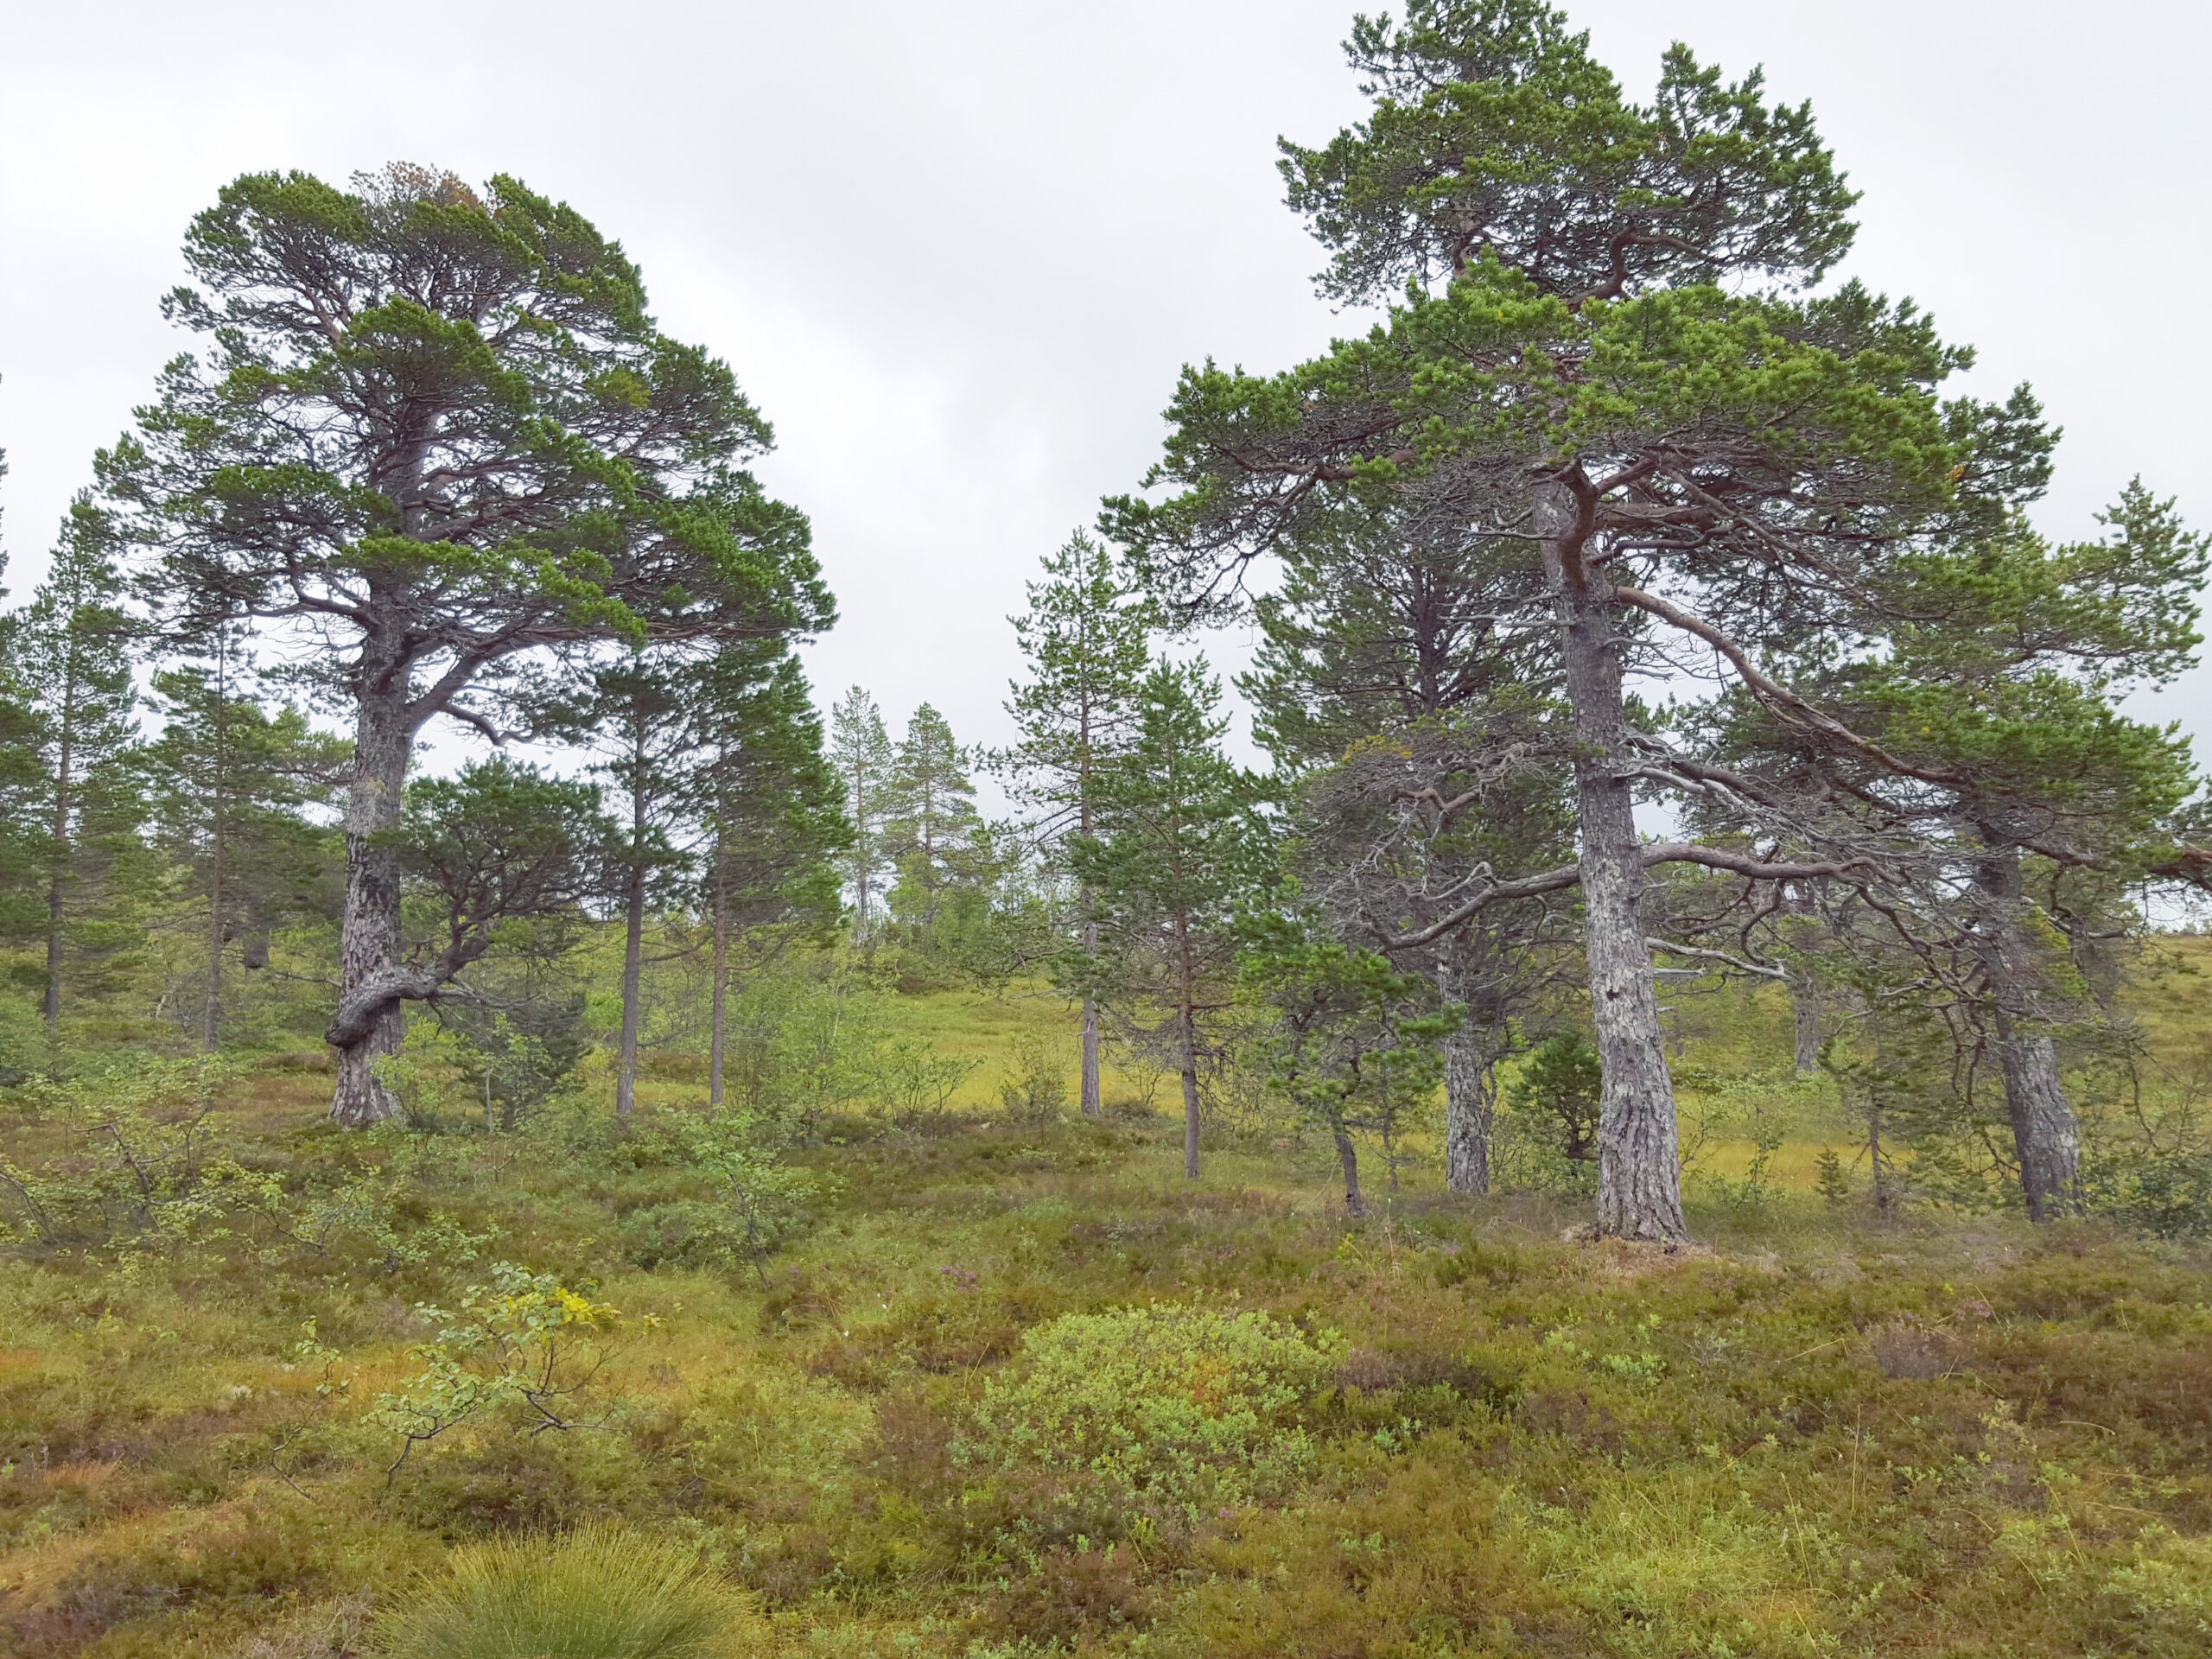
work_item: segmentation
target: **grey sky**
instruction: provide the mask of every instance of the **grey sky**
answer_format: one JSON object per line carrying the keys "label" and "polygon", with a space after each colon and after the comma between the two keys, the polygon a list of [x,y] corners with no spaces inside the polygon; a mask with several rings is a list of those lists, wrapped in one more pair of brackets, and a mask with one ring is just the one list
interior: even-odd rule
{"label": "grey sky", "polygon": [[[1318,251],[1281,205],[1273,139],[1320,140],[1361,107],[1338,49],[1352,7],[1338,0],[1190,0],[1190,3],[666,4],[636,10],[567,3],[59,5],[6,0],[0,30],[0,436],[12,470],[0,493],[14,597],[36,580],[55,520],[180,340],[157,317],[186,221],[239,171],[298,167],[334,180],[396,158],[444,165],[474,180],[504,170],[575,205],[639,260],[664,325],[726,355],[779,431],[763,477],[809,513],[845,620],[810,659],[821,701],[859,679],[898,721],[926,697],[970,741],[998,738],[1021,583],[1039,557],[1148,464],[1179,365],[1205,355],[1270,370],[1314,353],[1341,322],[1310,294]],[[2212,523],[2205,466],[2212,338],[2196,315],[2209,248],[2201,79],[2212,31],[2204,7],[2136,1],[2089,8],[2037,3],[1587,0],[1569,11],[1633,92],[1646,92],[1672,37],[1733,73],[1762,61],[1778,95],[1808,99],[1865,200],[1852,273],[1929,305],[1948,335],[1980,346],[1979,389],[2031,379],[2068,434],[2045,526],[2070,536],[2135,473]],[[2202,671],[2154,707],[2212,734],[2212,672]]]}

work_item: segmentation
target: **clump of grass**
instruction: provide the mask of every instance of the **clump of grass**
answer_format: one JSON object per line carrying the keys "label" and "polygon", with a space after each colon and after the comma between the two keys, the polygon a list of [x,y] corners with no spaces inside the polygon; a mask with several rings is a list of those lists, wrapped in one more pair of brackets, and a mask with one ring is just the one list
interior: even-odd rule
{"label": "clump of grass", "polygon": [[604,1528],[588,1528],[561,1539],[518,1538],[474,1546],[455,1552],[448,1576],[429,1585],[384,1623],[377,1646],[386,1659],[745,1659],[768,1651],[768,1631],[747,1593],[723,1580],[683,1545]]}

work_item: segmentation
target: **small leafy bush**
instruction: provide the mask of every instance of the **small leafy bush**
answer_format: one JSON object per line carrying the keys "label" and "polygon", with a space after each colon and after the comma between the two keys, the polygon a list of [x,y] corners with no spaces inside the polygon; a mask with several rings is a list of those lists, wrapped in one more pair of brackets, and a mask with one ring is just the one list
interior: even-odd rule
{"label": "small leafy bush", "polygon": [[768,1631],[750,1599],[681,1545],[602,1528],[588,1528],[558,1541],[518,1537],[456,1551],[448,1576],[429,1586],[385,1622],[377,1645],[386,1659],[742,1659],[770,1651]]}
{"label": "small leafy bush", "polygon": [[395,1391],[379,1395],[370,1420],[401,1436],[401,1450],[387,1470],[388,1483],[414,1449],[489,1408],[516,1410],[534,1433],[574,1427],[576,1404],[606,1359],[606,1338],[619,1322],[619,1312],[562,1285],[556,1275],[534,1274],[513,1263],[492,1265],[493,1283],[469,1288],[457,1313],[426,1306],[420,1312],[441,1325],[436,1339],[413,1351],[424,1369]]}
{"label": "small leafy bush", "polygon": [[1344,1344],[1333,1332],[1313,1338],[1260,1312],[1230,1314],[1197,1308],[1159,1307],[1065,1316],[1027,1333],[1016,1369],[987,1384],[973,1439],[956,1443],[953,1454],[962,1463],[1009,1471],[1027,1467],[1084,1478],[1141,1507],[1180,1512],[1187,1520],[1212,1507],[1244,1503],[1281,1491],[1308,1470],[1315,1450],[1300,1420],[1309,1401],[1330,1385]]}

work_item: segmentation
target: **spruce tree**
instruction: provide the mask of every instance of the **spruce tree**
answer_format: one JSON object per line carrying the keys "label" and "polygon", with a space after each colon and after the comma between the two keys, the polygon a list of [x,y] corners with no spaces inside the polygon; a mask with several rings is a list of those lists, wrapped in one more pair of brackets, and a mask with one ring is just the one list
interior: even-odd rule
{"label": "spruce tree", "polygon": [[183,251],[194,280],[165,302],[168,316],[205,339],[207,351],[169,364],[135,429],[98,461],[102,488],[149,554],[149,591],[166,629],[182,636],[238,618],[312,646],[318,689],[353,727],[338,1010],[327,1035],[340,1058],[333,1117],[358,1126],[397,1110],[373,1065],[400,1043],[404,1002],[437,995],[437,982],[401,964],[400,886],[392,842],[417,736],[442,716],[494,739],[530,726],[535,664],[592,649],[812,632],[830,619],[798,514],[767,499],[740,463],[768,447],[772,432],[723,363],[656,327],[635,266],[577,213],[502,176],[480,193],[445,172],[397,165],[345,191],[300,173],[241,176],[192,223]]}
{"label": "spruce tree", "polygon": [[[1016,746],[997,759],[1014,780],[1017,798],[1037,815],[1030,830],[1047,849],[1064,855],[1069,836],[1090,835],[1096,819],[1102,775],[1120,760],[1134,735],[1140,686],[1149,667],[1149,643],[1158,619],[1153,607],[1122,573],[1110,549],[1080,531],[1043,563],[1044,580],[1027,583],[1029,611],[1012,620],[1027,665],[1027,678],[1014,683],[1007,708],[1021,733]],[[1086,991],[1082,999],[1080,1109],[1094,1117],[1101,1112],[1100,1037],[1096,1000]],[[1091,893],[1077,893],[1081,949],[1095,952],[1098,941]]]}

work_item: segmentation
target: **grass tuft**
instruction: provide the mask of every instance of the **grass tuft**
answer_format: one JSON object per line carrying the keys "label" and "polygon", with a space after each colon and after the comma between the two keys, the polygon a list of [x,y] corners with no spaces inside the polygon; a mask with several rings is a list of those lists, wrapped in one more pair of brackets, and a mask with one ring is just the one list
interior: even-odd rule
{"label": "grass tuft", "polygon": [[559,1539],[511,1538],[466,1548],[454,1554],[447,1576],[430,1584],[385,1622],[376,1646],[385,1659],[746,1659],[769,1650],[767,1630],[749,1596],[679,1543],[594,1526]]}

